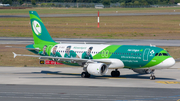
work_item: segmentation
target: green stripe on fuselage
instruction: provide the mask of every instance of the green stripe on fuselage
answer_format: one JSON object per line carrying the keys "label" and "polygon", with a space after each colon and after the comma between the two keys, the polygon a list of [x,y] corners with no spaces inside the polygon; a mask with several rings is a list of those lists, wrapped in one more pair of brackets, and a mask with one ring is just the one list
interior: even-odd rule
{"label": "green stripe on fuselage", "polygon": [[110,58],[112,54],[108,54],[111,52],[112,53],[113,51],[113,53],[120,47],[122,46],[120,45],[111,45],[100,51],[101,54],[95,54],[97,55],[93,56],[93,59],[99,59]]}

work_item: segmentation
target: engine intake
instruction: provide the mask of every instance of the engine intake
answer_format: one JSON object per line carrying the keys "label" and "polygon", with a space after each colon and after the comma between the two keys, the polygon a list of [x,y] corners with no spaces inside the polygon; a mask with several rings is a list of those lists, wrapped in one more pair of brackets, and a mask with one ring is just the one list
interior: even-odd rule
{"label": "engine intake", "polygon": [[98,76],[101,76],[106,74],[108,70],[108,66],[106,64],[102,63],[92,63],[88,64],[87,68],[87,72],[90,74]]}

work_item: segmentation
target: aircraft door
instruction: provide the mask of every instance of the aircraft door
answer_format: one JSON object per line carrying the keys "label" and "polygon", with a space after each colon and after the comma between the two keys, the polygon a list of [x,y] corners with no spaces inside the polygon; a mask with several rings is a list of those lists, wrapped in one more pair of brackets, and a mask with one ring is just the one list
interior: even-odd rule
{"label": "aircraft door", "polygon": [[150,50],[151,49],[147,48],[144,50],[143,57],[143,61],[148,61],[148,57]]}

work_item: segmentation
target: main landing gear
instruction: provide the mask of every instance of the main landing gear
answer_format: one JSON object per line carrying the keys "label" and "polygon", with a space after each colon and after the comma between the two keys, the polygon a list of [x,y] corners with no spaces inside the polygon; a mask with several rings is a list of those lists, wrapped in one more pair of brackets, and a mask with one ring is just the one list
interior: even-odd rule
{"label": "main landing gear", "polygon": [[156,77],[155,77],[154,73],[151,73],[150,80],[155,80]]}
{"label": "main landing gear", "polygon": [[119,73],[118,69],[115,69],[115,71],[112,71],[111,74],[112,77],[119,77],[120,75],[120,71]]}
{"label": "main landing gear", "polygon": [[81,75],[82,78],[89,78],[91,75],[87,72],[82,72]]}

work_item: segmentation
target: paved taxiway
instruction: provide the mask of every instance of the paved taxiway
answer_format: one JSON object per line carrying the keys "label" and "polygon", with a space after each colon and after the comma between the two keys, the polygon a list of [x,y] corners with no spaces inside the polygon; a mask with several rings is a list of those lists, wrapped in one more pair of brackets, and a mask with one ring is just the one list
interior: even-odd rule
{"label": "paved taxiway", "polygon": [[[157,76],[156,80],[149,80],[149,78],[150,74],[144,75],[140,75],[136,73],[135,74],[132,70],[126,69],[120,69],[121,75],[120,77],[111,77],[110,74],[111,70],[109,70],[108,74],[102,77],[103,76],[92,76],[91,78],[87,79],[81,78],[80,75],[82,71],[82,67],[64,67],[66,66],[58,68],[48,67],[0,67],[0,84],[22,84],[43,85],[61,85],[68,86],[66,85],[73,86],[98,86],[103,87],[101,86],[112,87],[134,87],[163,88],[180,88],[180,75],[179,77],[180,69],[180,62],[178,62],[177,64],[170,69],[156,70],[155,72],[156,78]],[[173,85],[165,84],[159,81],[166,81],[175,82],[177,83]]]}
{"label": "paved taxiway", "polygon": [[110,69],[107,75],[103,76],[93,76],[90,78],[81,78],[80,73],[82,72],[82,68],[78,67],[65,67],[58,68],[50,67],[0,67],[0,101],[10,100],[17,101],[34,101],[39,100],[37,101],[52,100],[56,101],[59,100],[68,100],[66,101],[75,100],[100,100],[117,101],[126,100],[130,100],[135,101],[133,100],[150,101],[154,100],[171,101],[177,101],[180,97],[180,61],[170,69],[155,70],[156,80],[149,80],[149,74],[145,75],[141,75],[137,74],[130,70],[126,69],[120,69],[121,76],[116,78],[110,76]]}
{"label": "paved taxiway", "polygon": [[152,100],[159,101],[177,101],[180,97],[180,93],[179,89],[171,89],[151,88],[143,88],[117,87],[102,87],[74,86],[64,86],[40,85],[0,85],[0,100],[3,101],[154,101]]}
{"label": "paved taxiway", "polygon": [[[61,43],[59,42],[64,43],[79,43],[83,44],[85,42],[88,44],[106,44],[123,45],[148,45],[152,44],[150,45],[163,46],[180,46],[180,40],[156,40],[140,39],[78,39],[62,38],[53,38],[56,42]],[[10,37],[0,37],[0,44],[32,44],[33,42],[33,38],[20,38],[16,37],[18,38]]]}
{"label": "paved taxiway", "polygon": [[[173,12],[165,12],[151,13],[109,13],[111,14],[106,13],[104,14],[100,13],[100,16],[140,16],[155,15],[180,15],[180,12],[174,12],[174,10],[171,11]],[[90,17],[95,16],[96,18],[97,14],[47,14],[45,15],[38,15],[41,17]],[[0,15],[0,19],[2,17],[29,17],[29,15]]]}

